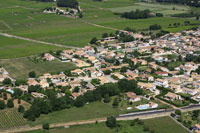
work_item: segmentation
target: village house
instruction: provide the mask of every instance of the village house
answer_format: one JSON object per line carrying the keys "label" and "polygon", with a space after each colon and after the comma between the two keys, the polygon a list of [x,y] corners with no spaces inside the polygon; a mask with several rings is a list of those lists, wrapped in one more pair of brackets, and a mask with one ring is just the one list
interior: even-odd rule
{"label": "village house", "polygon": [[49,87],[49,83],[45,80],[41,80],[39,83],[40,87],[43,88],[48,88]]}
{"label": "village house", "polygon": [[193,96],[197,94],[198,92],[198,90],[196,89],[191,89],[184,87],[183,89],[182,87],[183,93],[185,93],[189,94]]}
{"label": "village house", "polygon": [[172,101],[177,100],[181,100],[182,99],[181,96],[178,95],[171,92],[168,92],[165,96],[165,98]]}
{"label": "village house", "polygon": [[160,76],[162,76],[167,77],[168,75],[168,73],[167,72],[157,71],[155,73]]}
{"label": "village house", "polygon": [[124,79],[126,77],[122,75],[123,74],[117,73],[112,74],[117,77],[119,79]]}
{"label": "village house", "polygon": [[154,82],[155,85],[158,86],[167,88],[169,85],[168,86],[168,81],[164,79],[156,79]]}
{"label": "village house", "polygon": [[47,97],[47,96],[41,93],[35,92],[31,92],[31,95],[35,98],[43,98]]}
{"label": "village house", "polygon": [[130,102],[136,102],[141,100],[141,96],[137,96],[134,92],[127,92],[126,95]]}
{"label": "village house", "polygon": [[48,60],[46,61],[51,61],[55,60],[55,57],[48,53],[45,53],[43,59]]}
{"label": "village house", "polygon": [[176,93],[180,93],[184,90],[182,90],[180,85],[170,84],[169,85],[170,90],[171,89]]}
{"label": "village house", "polygon": [[27,82],[28,86],[35,86],[40,84],[33,78],[29,78]]}

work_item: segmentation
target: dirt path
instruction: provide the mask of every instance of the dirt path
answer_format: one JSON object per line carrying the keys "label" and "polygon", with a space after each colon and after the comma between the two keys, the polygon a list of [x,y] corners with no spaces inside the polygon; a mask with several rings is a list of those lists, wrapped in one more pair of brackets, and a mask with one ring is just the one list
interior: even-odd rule
{"label": "dirt path", "polygon": [[14,35],[12,35],[5,33],[0,32],[0,35],[3,36],[7,37],[14,38],[18,39],[32,42],[37,43],[49,45],[60,47],[68,48],[79,49],[79,47],[67,46],[55,43],[51,43],[42,41],[40,41],[28,38],[16,36]]}
{"label": "dirt path", "polygon": [[102,28],[107,29],[113,30],[117,31],[117,30],[126,32],[123,30],[114,28],[100,25],[93,23],[89,22],[85,22],[85,23],[93,26]]}
{"label": "dirt path", "polygon": [[13,28],[5,22],[2,20],[0,20],[1,23],[5,25],[8,29],[13,30]]}

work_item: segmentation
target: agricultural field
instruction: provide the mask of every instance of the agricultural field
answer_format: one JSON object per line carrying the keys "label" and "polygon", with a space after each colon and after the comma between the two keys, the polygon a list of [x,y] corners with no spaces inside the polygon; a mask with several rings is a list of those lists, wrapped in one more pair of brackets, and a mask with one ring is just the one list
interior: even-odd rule
{"label": "agricultural field", "polygon": [[[0,5],[0,32],[6,33],[38,40],[70,46],[81,47],[87,45],[91,38],[95,36],[99,38],[101,37],[102,33],[109,32],[115,32],[115,29],[124,29],[125,27],[129,27],[134,28],[138,30],[143,30],[148,29],[149,25],[157,23],[161,25],[164,28],[162,29],[174,32],[193,27],[191,26],[181,26],[174,28],[168,28],[168,24],[179,23],[183,24],[185,20],[189,19],[173,18],[169,17],[170,14],[188,12],[191,10],[195,10],[197,9],[192,9],[186,6],[176,5],[167,5],[144,3],[139,2],[130,0],[109,0],[102,2],[95,2],[91,0],[78,0],[83,11],[83,18],[77,18],[77,19],[60,16],[53,14],[46,14],[42,12],[42,9],[47,8],[45,7],[55,6],[55,3],[46,3],[31,1],[11,0],[7,0]],[[27,56],[48,50],[58,48],[51,46],[47,46],[39,44],[34,44],[31,42],[22,42],[18,39],[7,39],[0,37],[1,42],[0,46],[3,45],[3,49],[0,49],[0,58],[12,58],[16,57]],[[161,18],[154,18],[135,20],[131,20],[119,18],[119,16],[112,14],[115,12],[121,12],[133,10],[137,9],[149,9],[155,12],[159,12],[164,13],[165,17]],[[193,23],[200,23],[199,21],[189,20]],[[174,6],[177,10],[171,10]],[[8,46],[9,50],[5,46],[8,42]],[[9,43],[14,41],[16,43]],[[30,45],[32,47],[27,47]]]}
{"label": "agricultural field", "polygon": [[[12,58],[16,58],[20,57],[33,55],[38,54],[45,52],[49,52],[51,50],[57,50],[62,49],[64,48],[53,46],[41,44],[38,44],[31,42],[17,39],[13,38],[9,38],[1,36],[0,37],[0,59],[7,59]],[[0,65],[2,61],[0,60]]]}
{"label": "agricultural field", "polygon": [[22,126],[26,125],[26,121],[23,117],[23,114],[19,113],[18,113],[16,108],[12,108],[14,109],[7,109],[0,111],[0,131],[1,133],[1,129],[5,129],[10,128]]}
{"label": "agricultural field", "polygon": [[157,118],[144,120],[144,125],[148,127],[150,128],[148,129],[154,130],[159,133],[187,133],[187,130],[186,130],[179,125],[173,120],[169,117],[159,117],[161,118]]}
{"label": "agricultural field", "polygon": [[[148,133],[151,131],[153,131],[157,133],[186,133],[188,132],[176,123],[171,118],[167,117],[162,117],[160,118],[155,118],[153,119],[141,120],[144,121],[144,125],[135,124],[134,126],[130,126],[130,125],[132,121],[118,121],[118,123],[120,126],[118,129],[116,128],[111,129],[107,127],[105,123],[92,124],[80,125],[72,126],[68,128],[63,128],[63,127],[52,129],[51,129],[48,131],[46,131],[44,132],[52,133],[72,133],[70,132],[77,133],[81,132],[84,133],[106,133],[113,133],[117,132],[122,133]],[[28,133],[43,133],[45,130],[36,130],[35,131],[31,131]],[[144,126],[149,128],[150,131],[144,131]]]}
{"label": "agricultural field", "polygon": [[9,73],[13,78],[20,79],[24,79],[28,78],[28,73],[31,71],[35,71],[37,75],[40,75],[46,73],[55,73],[67,70],[70,70],[76,68],[74,64],[70,63],[63,63],[59,61],[55,60],[56,61],[48,61],[36,63],[32,61],[25,57],[24,58],[10,59],[0,60],[0,66],[4,67]]}

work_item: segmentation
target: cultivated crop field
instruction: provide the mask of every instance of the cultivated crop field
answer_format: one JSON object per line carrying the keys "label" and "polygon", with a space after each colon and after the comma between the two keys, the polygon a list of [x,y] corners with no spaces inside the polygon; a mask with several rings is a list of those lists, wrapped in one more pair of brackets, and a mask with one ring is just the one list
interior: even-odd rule
{"label": "cultivated crop field", "polygon": [[2,66],[10,73],[13,78],[20,79],[24,79],[28,78],[28,73],[31,71],[35,71],[37,75],[40,75],[46,73],[55,73],[59,72],[76,68],[72,63],[63,63],[59,61],[54,61],[48,62],[50,61],[35,63],[32,61],[31,61],[25,57],[25,58],[12,59],[0,60],[0,66]]}
{"label": "cultivated crop field", "polygon": [[[57,43],[64,45],[68,45],[72,46],[81,47],[87,45],[91,38],[96,36],[96,37],[100,38],[102,33],[109,32],[114,32],[116,31],[109,28],[123,29],[128,26],[134,28],[138,30],[142,30],[147,29],[149,25],[157,23],[161,25],[165,29],[174,32],[189,28],[192,26],[183,26],[175,28],[168,28],[168,24],[176,22],[182,23],[188,19],[175,18],[171,18],[167,16],[175,13],[181,13],[190,11],[190,8],[186,6],[176,5],[167,5],[144,3],[139,2],[130,0],[109,0],[102,2],[95,2],[91,0],[78,0],[83,11],[83,18],[69,18],[52,14],[44,14],[41,10],[47,7],[55,6],[55,3],[46,3],[31,1],[11,0],[7,0],[2,4],[0,6],[0,31],[6,33],[19,36],[25,37],[48,42]],[[159,12],[164,13],[165,17],[161,18],[154,18],[135,20],[131,20],[119,18],[119,16],[112,14],[115,12],[121,12],[133,10],[137,9],[149,9],[154,12]],[[34,53],[34,49],[28,49],[30,56],[30,54]],[[100,27],[93,24],[98,24],[102,26],[108,26],[106,27]],[[22,54],[19,56],[28,56],[27,52],[23,55]],[[200,23],[194,20],[190,22],[196,23]],[[8,54],[10,54],[5,52],[8,57],[2,57],[5,58],[9,58]],[[44,49],[45,46],[41,45],[41,49]],[[177,10],[171,10],[174,6]],[[38,44],[38,50],[40,47]],[[19,49],[19,53],[21,52]]]}
{"label": "cultivated crop field", "polygon": [[3,129],[11,128],[15,127],[24,126],[26,124],[26,120],[23,118],[23,114],[16,112],[18,111],[14,108],[15,109],[7,109],[0,111],[0,132],[2,128]]}

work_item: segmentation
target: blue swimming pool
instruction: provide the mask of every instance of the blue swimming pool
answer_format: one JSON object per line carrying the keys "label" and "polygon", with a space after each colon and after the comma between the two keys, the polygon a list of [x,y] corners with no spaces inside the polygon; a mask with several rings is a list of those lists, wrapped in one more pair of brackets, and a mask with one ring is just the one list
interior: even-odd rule
{"label": "blue swimming pool", "polygon": [[150,108],[149,107],[149,105],[142,105],[135,107],[139,109],[142,110]]}
{"label": "blue swimming pool", "polygon": [[12,93],[10,94],[14,94],[14,91],[10,89],[9,89],[5,91]]}

